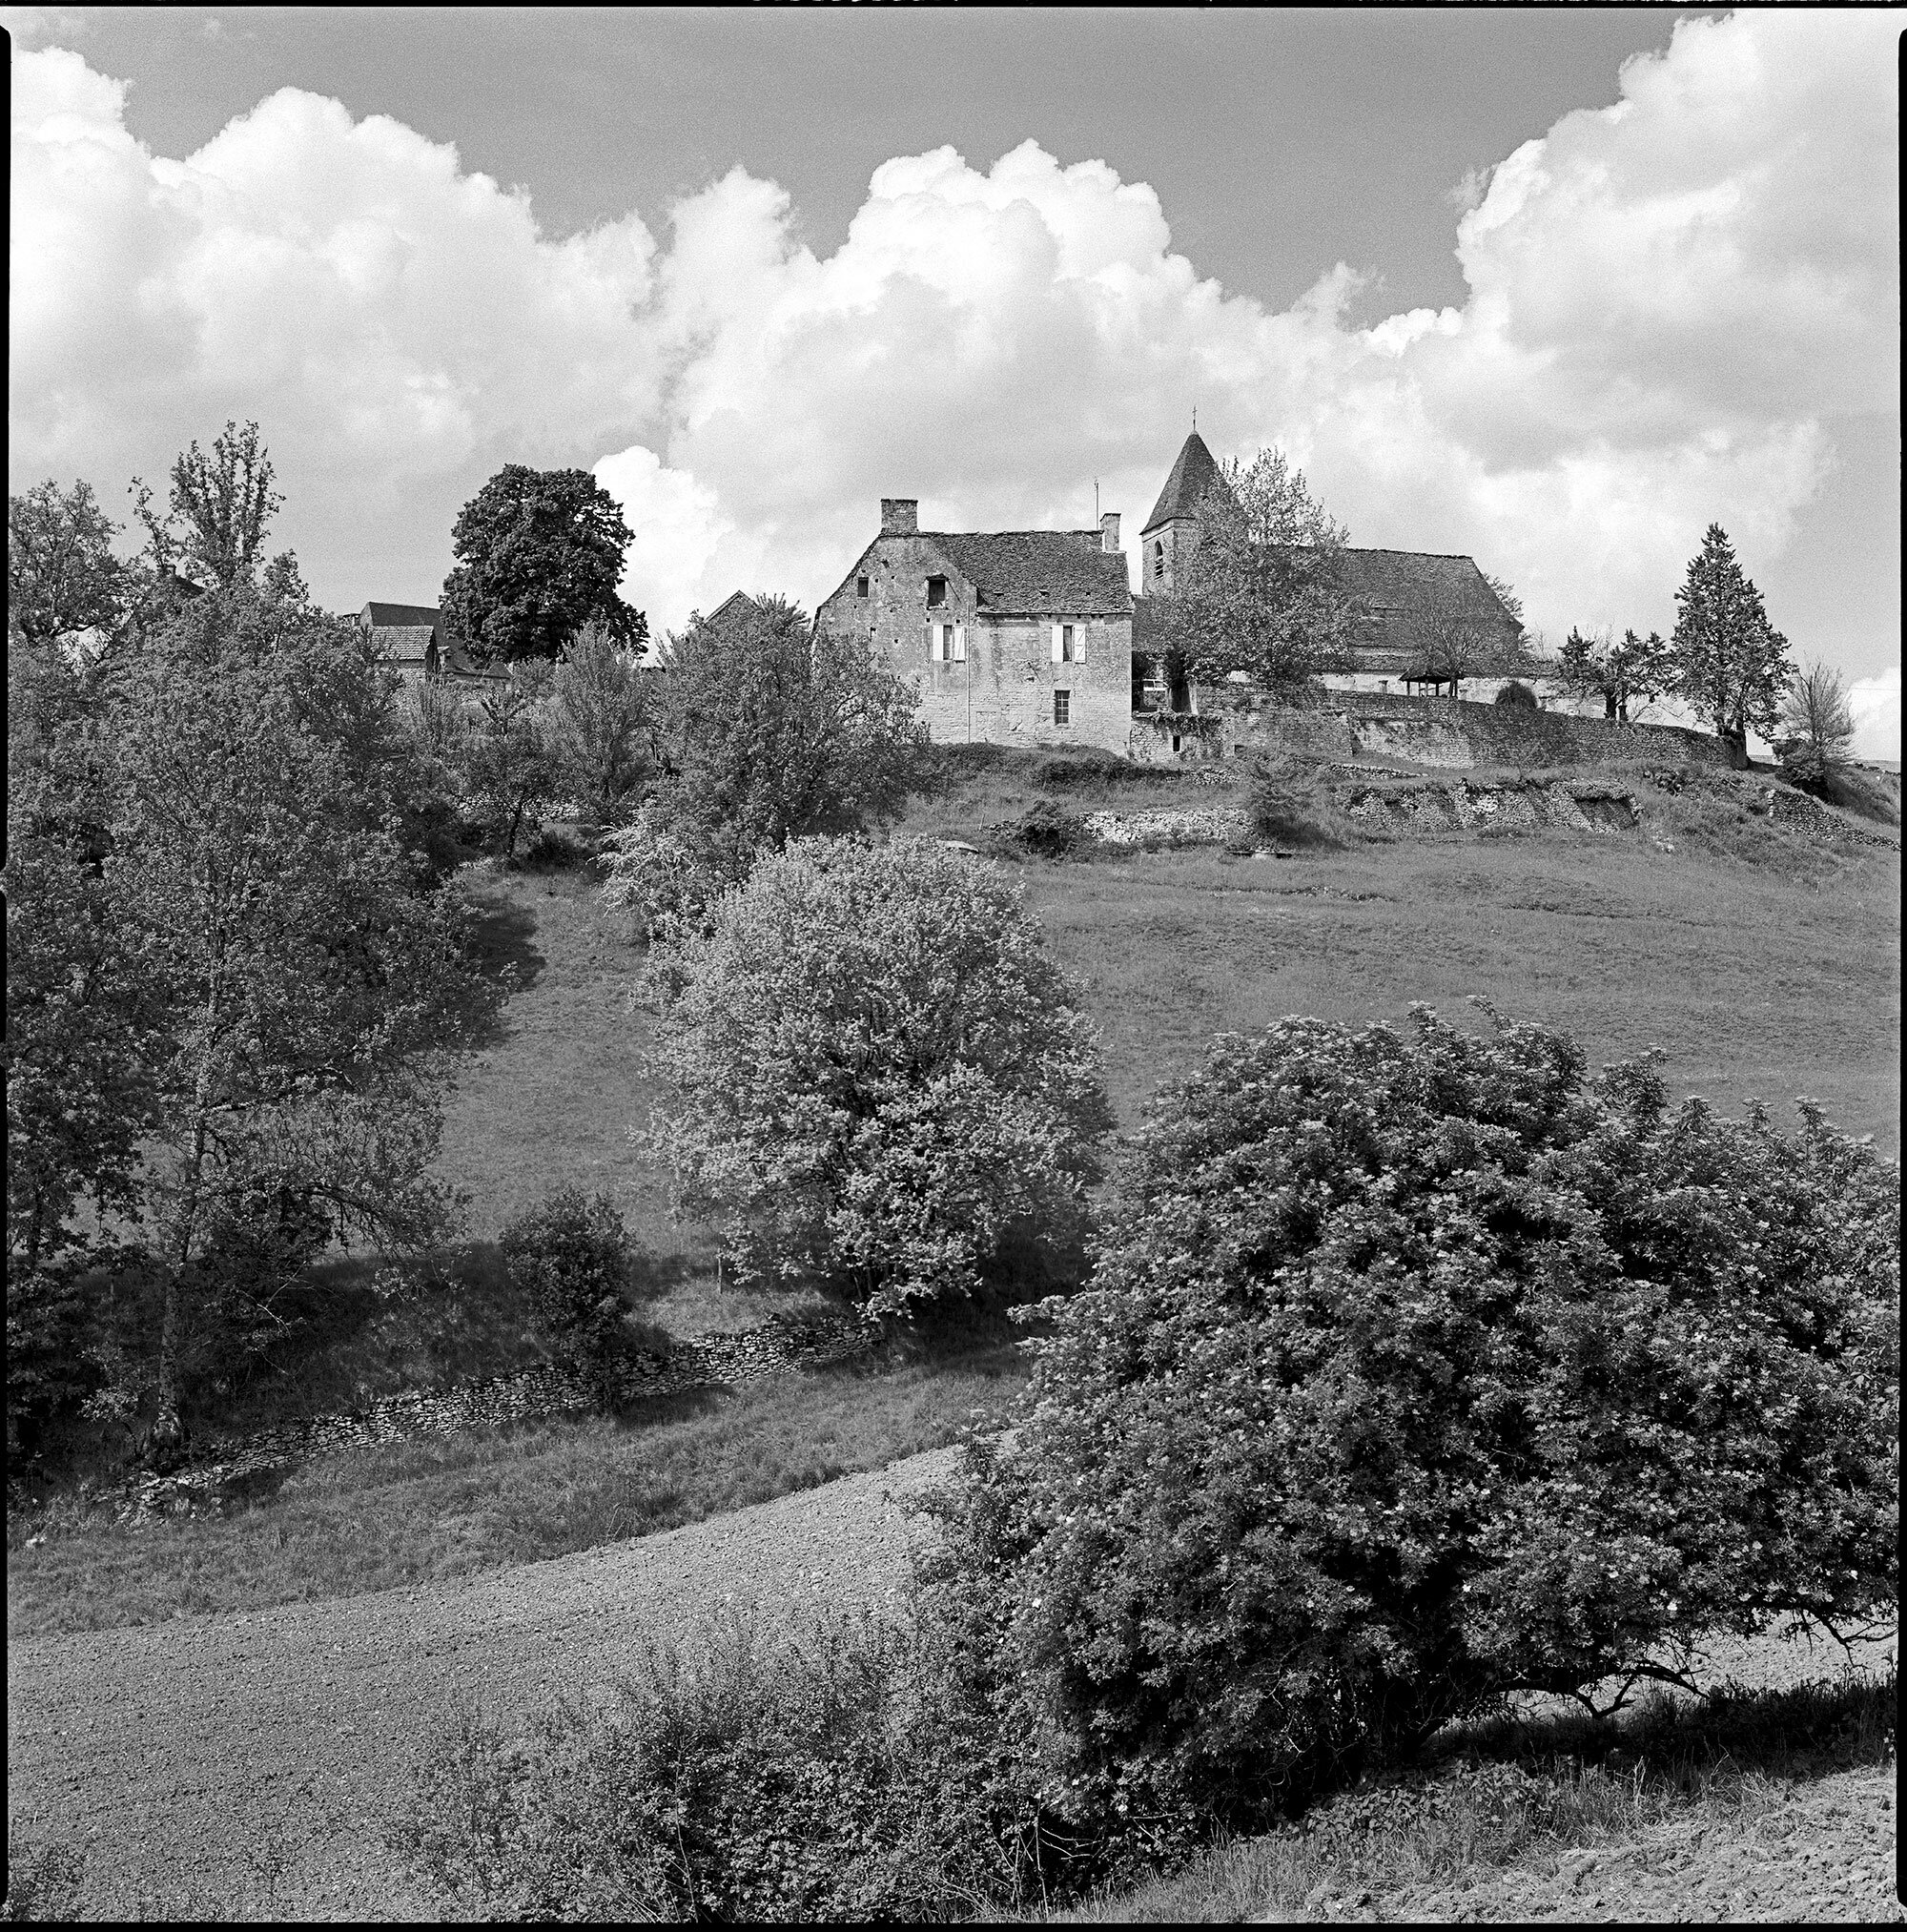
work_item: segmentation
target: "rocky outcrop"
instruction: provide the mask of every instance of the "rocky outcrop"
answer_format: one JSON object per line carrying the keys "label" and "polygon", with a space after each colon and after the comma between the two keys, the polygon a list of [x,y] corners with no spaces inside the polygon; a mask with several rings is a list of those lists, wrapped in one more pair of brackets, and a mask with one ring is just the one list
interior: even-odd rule
{"label": "rocky outcrop", "polygon": [[1481,785],[1458,779],[1349,787],[1341,794],[1346,815],[1356,822],[1425,831],[1505,829],[1533,830],[1549,825],[1590,833],[1632,831],[1640,824],[1640,810],[1630,792],[1593,785],[1524,782]]}

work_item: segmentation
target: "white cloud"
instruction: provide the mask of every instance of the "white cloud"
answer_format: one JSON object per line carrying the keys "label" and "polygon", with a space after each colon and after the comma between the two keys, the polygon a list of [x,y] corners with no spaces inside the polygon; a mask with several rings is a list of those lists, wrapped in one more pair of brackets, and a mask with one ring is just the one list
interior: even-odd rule
{"label": "white cloud", "polygon": [[1901,728],[1902,668],[1896,664],[1877,676],[1859,680],[1850,686],[1849,704],[1857,726],[1852,750],[1856,757],[1898,762],[1901,758],[1902,732]]}
{"label": "white cloud", "polygon": [[[1780,553],[1834,459],[1826,418],[1897,409],[1894,24],[1880,15],[1762,12],[1679,22],[1670,50],[1628,64],[1616,106],[1575,113],[1470,180],[1454,239],[1471,292],[1462,308],[1410,311],[1361,331],[1345,319],[1358,277],[1341,264],[1286,312],[1229,293],[1176,252],[1159,196],[1095,159],[1065,166],[1030,140],[982,171],[948,148],[882,164],[842,246],[823,258],[798,243],[787,194],[738,170],[678,205],[661,242],[634,216],[562,244],[539,235],[528,204],[400,124],[287,89],[181,162],[152,156],[123,128],[123,88],[57,50],[15,64],[13,475],[88,474],[102,487],[246,415],[265,425],[309,575],[331,601],[434,592],[457,506],[502,461],[593,465],[637,528],[625,588],[663,629],[739,588],[783,588],[810,605],[838,584],[874,530],[878,497],[919,496],[926,527],[1083,526],[1096,479],[1132,544],[1198,404],[1201,429],[1220,454],[1280,442],[1362,544],[1466,552],[1517,585],[1538,627],[1671,624],[1673,591],[1709,522],[1724,524],[1752,574]],[[1788,617],[1797,650],[1819,646]]]}
{"label": "white cloud", "polygon": [[20,49],[31,48],[51,41],[64,43],[86,36],[93,31],[93,23],[81,13],[58,10],[9,6],[0,8],[0,27],[4,27]]}

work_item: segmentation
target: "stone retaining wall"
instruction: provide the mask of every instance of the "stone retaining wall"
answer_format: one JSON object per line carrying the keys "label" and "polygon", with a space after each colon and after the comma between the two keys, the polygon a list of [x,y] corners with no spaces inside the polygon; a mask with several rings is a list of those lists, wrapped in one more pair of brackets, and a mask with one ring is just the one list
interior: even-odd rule
{"label": "stone retaining wall", "polygon": [[[588,1379],[553,1364],[513,1373],[478,1379],[441,1390],[411,1390],[380,1398],[360,1410],[297,1420],[242,1437],[212,1438],[194,1444],[182,1467],[133,1476],[117,1491],[119,1520],[138,1520],[212,1506],[259,1476],[284,1470],[325,1455],[463,1433],[475,1428],[590,1410],[602,1406],[605,1394]],[[627,1401],[711,1387],[740,1386],[862,1356],[879,1345],[879,1327],[848,1320],[822,1322],[773,1318],[761,1327],[731,1333],[713,1333],[677,1344],[667,1354],[639,1353],[626,1363],[607,1392],[611,1401]]]}
{"label": "stone retaining wall", "polygon": [[1407,826],[1417,830],[1563,827],[1575,832],[1607,832],[1632,831],[1640,824],[1640,811],[1632,794],[1603,788],[1552,784],[1476,785],[1461,780],[1403,785],[1353,787],[1343,795],[1345,814],[1360,823]]}

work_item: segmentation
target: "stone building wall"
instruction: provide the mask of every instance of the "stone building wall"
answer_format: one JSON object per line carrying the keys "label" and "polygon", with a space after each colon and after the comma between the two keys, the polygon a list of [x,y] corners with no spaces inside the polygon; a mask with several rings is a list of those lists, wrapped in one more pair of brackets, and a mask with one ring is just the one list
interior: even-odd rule
{"label": "stone building wall", "polygon": [[[1054,618],[980,612],[974,586],[960,576],[929,536],[897,532],[880,537],[817,613],[817,624],[832,636],[858,639],[921,687],[923,718],[936,743],[980,742],[1052,747],[1089,745],[1125,754],[1131,725],[1132,630],[1130,617],[1071,617],[1085,648],[1083,662],[1054,663],[1051,643]],[[958,625],[966,633],[965,662],[940,662],[930,654],[930,627],[935,623]],[[924,586],[932,575],[946,578],[946,602],[929,607]],[[1059,689],[1069,693],[1068,723],[1055,721],[1055,694]],[[865,598],[856,589],[861,577],[870,585]]]}

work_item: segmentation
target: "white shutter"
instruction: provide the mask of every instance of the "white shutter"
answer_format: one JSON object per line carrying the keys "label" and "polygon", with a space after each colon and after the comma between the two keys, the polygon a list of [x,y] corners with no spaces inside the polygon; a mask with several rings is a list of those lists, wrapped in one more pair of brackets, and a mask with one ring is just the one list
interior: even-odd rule
{"label": "white shutter", "polygon": [[1074,661],[1082,665],[1086,660],[1085,647],[1087,627],[1082,621],[1075,627],[1075,639]]}
{"label": "white shutter", "polygon": [[937,656],[937,648],[936,627],[930,623],[925,626],[928,653],[931,662]]}
{"label": "white shutter", "polygon": [[1062,662],[1063,630],[1061,625],[1055,623],[1052,627],[1052,639],[1051,644],[1052,661],[1056,664]]}
{"label": "white shutter", "polygon": [[954,657],[955,662],[965,662],[967,654],[967,640],[966,626],[960,625],[954,627]]}

